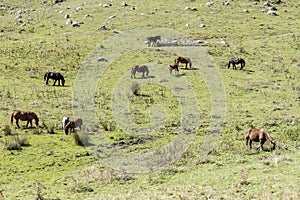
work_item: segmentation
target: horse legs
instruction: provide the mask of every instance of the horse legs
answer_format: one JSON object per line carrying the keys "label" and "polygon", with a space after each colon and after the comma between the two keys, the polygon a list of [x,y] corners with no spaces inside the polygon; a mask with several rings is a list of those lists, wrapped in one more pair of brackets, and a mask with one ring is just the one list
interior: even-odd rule
{"label": "horse legs", "polygon": [[55,78],[53,85],[54,87],[55,85],[57,80]]}
{"label": "horse legs", "polygon": [[247,137],[246,136],[245,141],[246,146],[248,146],[249,137]]}
{"label": "horse legs", "polygon": [[16,119],[16,124],[18,128],[20,128],[19,123],[19,119]]}
{"label": "horse legs", "polygon": [[243,63],[241,63],[241,67],[240,70],[242,70],[244,68],[245,64]]}
{"label": "horse legs", "polygon": [[60,86],[60,79],[58,79],[58,86]]}
{"label": "horse legs", "polygon": [[27,129],[29,124],[29,122],[32,128],[32,120],[28,120],[26,126]]}
{"label": "horse legs", "polygon": [[135,76],[135,72],[132,72],[131,77],[132,79],[132,77],[137,78]]}
{"label": "horse legs", "polygon": [[265,149],[263,149],[263,145],[265,141],[261,139],[260,140],[260,150],[264,151],[263,150]]}
{"label": "horse legs", "polygon": [[236,66],[233,62],[233,69],[236,70]]}
{"label": "horse legs", "polygon": [[252,140],[250,140],[249,143],[250,149],[252,149]]}
{"label": "horse legs", "polygon": [[49,78],[47,76],[46,81],[46,85],[48,85]]}

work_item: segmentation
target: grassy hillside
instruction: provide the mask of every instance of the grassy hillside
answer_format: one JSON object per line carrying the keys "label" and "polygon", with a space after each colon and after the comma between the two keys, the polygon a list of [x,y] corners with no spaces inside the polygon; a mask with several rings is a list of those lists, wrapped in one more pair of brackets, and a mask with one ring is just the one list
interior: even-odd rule
{"label": "grassy hillside", "polygon": [[[288,1],[271,1],[269,6],[260,1],[229,1],[229,6],[217,0],[210,6],[203,0],[189,1],[126,1],[127,6],[122,5],[124,1],[67,0],[57,4],[54,0],[38,1],[1,0],[0,5],[0,87],[0,199],[181,199],[299,199],[299,181],[300,83],[299,62],[300,28],[299,4],[296,0]],[[261,127],[267,130],[276,142],[277,149],[271,152],[266,141],[265,151],[258,151],[258,142],[251,151],[245,146],[243,136],[249,127]],[[36,112],[40,119],[40,127],[25,129],[25,122],[20,122],[22,128],[10,127],[10,113],[15,110],[30,110]],[[76,134],[66,136],[61,129],[61,118],[66,115],[72,118],[79,117],[84,119],[84,128],[77,132],[85,146],[78,145]],[[201,45],[148,47],[145,42],[147,36],[160,35],[163,42],[177,41],[181,44],[193,41]],[[168,66],[173,63],[176,55],[189,56],[193,63],[193,69],[184,69],[184,65],[180,65],[179,74],[170,74]],[[60,71],[67,81],[65,87],[46,85],[43,76],[46,71]],[[149,77],[144,80],[139,72],[136,79],[130,78],[130,67],[144,64],[150,67]],[[247,61],[244,70],[227,69],[228,60],[233,57],[242,57]],[[271,6],[277,7],[276,15],[266,14]],[[78,23],[79,27],[65,23],[68,19]],[[105,57],[109,62],[97,62],[98,57]]]}

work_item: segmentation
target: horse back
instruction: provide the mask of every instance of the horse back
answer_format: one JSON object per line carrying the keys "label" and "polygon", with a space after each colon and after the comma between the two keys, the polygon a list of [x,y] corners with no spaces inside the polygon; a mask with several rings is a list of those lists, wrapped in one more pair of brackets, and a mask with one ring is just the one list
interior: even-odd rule
{"label": "horse back", "polygon": [[253,141],[258,142],[259,142],[259,141],[261,134],[261,130],[256,128],[252,128],[250,129],[246,132],[245,139],[248,138]]}
{"label": "horse back", "polygon": [[83,120],[80,118],[76,118],[74,121],[75,126],[78,127],[82,126],[83,124]]}

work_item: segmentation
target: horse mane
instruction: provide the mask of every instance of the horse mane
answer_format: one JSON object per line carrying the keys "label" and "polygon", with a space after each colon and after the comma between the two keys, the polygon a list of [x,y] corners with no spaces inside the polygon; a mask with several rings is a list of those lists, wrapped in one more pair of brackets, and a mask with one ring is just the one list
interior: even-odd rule
{"label": "horse mane", "polygon": [[269,133],[263,129],[260,130],[265,134],[266,139],[270,142],[273,143],[273,140],[271,138]]}

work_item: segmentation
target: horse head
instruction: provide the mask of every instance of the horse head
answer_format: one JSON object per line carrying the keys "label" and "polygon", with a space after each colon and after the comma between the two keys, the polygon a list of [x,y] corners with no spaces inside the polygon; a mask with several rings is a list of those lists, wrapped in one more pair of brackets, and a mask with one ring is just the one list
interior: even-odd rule
{"label": "horse head", "polygon": [[44,80],[46,80],[48,76],[49,72],[46,72],[44,75]]}
{"label": "horse head", "polygon": [[271,140],[270,142],[270,146],[271,150],[275,150],[276,146],[276,143],[275,142]]}
{"label": "horse head", "polygon": [[39,119],[35,113],[34,119],[35,119],[36,126],[39,126]]}

